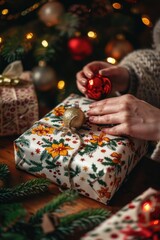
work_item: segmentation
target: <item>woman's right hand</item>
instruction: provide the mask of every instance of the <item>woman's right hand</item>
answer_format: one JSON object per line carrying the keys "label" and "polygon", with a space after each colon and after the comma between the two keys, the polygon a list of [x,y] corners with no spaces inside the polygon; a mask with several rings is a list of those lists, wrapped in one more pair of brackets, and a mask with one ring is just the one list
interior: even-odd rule
{"label": "woman's right hand", "polygon": [[128,88],[129,84],[129,74],[127,69],[123,67],[116,65],[112,65],[106,62],[102,61],[94,61],[84,66],[83,69],[76,74],[76,80],[77,86],[80,92],[86,95],[86,88],[87,80],[92,78],[97,73],[101,74],[101,75],[109,78],[112,84],[112,93],[114,93],[116,91],[122,92],[126,92]]}

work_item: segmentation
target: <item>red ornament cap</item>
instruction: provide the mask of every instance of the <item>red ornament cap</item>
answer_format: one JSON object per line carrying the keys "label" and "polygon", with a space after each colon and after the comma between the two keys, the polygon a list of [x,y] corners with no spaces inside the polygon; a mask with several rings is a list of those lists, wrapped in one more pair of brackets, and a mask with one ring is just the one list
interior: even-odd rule
{"label": "red ornament cap", "polygon": [[111,82],[108,78],[103,76],[99,74],[96,74],[93,78],[89,79],[88,80],[86,87],[87,93],[86,93],[89,98],[97,100],[100,100],[106,97],[111,91],[112,87]]}

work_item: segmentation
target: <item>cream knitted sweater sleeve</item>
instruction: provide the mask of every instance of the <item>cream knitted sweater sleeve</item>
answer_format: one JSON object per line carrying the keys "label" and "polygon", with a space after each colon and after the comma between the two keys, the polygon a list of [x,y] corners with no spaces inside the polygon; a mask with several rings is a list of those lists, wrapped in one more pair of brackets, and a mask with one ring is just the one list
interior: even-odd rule
{"label": "cream knitted sweater sleeve", "polygon": [[[133,94],[140,99],[142,99],[159,108],[160,108],[160,19],[155,26],[153,32],[153,36],[154,48],[152,49],[137,50],[129,54],[118,64],[126,68],[127,68],[130,74],[130,85],[128,90],[128,94],[129,93]],[[156,146],[154,151],[150,157],[154,159],[160,161],[160,141],[159,141]]]}

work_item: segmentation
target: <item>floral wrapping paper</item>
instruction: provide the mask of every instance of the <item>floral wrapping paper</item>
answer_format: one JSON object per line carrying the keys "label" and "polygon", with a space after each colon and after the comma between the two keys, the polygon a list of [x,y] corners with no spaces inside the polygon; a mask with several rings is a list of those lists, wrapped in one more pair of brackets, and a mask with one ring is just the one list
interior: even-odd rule
{"label": "floral wrapping paper", "polygon": [[103,222],[97,227],[93,230],[89,232],[83,237],[82,236],[81,240],[109,240],[113,239],[122,240],[127,240],[154,239],[154,238],[147,237],[147,232],[142,229],[138,226],[138,210],[141,203],[145,198],[153,194],[157,193],[157,191],[151,188],[149,188],[143,193],[112,216],[107,220]]}
{"label": "floral wrapping paper", "polygon": [[19,86],[11,87],[12,86],[4,87],[6,86],[0,87],[0,136],[13,135],[17,134],[21,134],[24,132],[34,124],[34,122],[38,120],[38,105],[37,98],[35,92],[34,87],[32,83],[28,83],[21,86]]}
{"label": "floral wrapping paper", "polygon": [[66,109],[74,104],[78,104],[81,109],[86,113],[92,100],[80,96],[75,94],[72,94],[51,111],[43,118],[37,122],[27,131],[18,138],[15,142],[15,159],[17,167],[27,171],[35,175],[45,177],[64,188],[68,188],[73,187],[81,194],[105,204],[109,201],[133,168],[144,154],[146,153],[147,145],[145,141],[114,136],[109,135],[105,135],[102,131],[103,126],[100,126],[91,124],[86,120],[85,124],[76,133],[59,131],[57,129],[63,125],[63,115]]}

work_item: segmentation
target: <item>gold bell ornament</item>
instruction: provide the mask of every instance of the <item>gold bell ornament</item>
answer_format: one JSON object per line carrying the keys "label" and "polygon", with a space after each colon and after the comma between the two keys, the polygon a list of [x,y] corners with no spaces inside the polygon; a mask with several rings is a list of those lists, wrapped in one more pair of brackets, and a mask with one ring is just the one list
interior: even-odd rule
{"label": "gold bell ornament", "polygon": [[64,126],[65,127],[72,130],[78,129],[84,124],[85,120],[85,116],[84,112],[80,109],[78,105],[74,105],[70,107],[65,111],[65,112],[63,116],[63,120]]}

